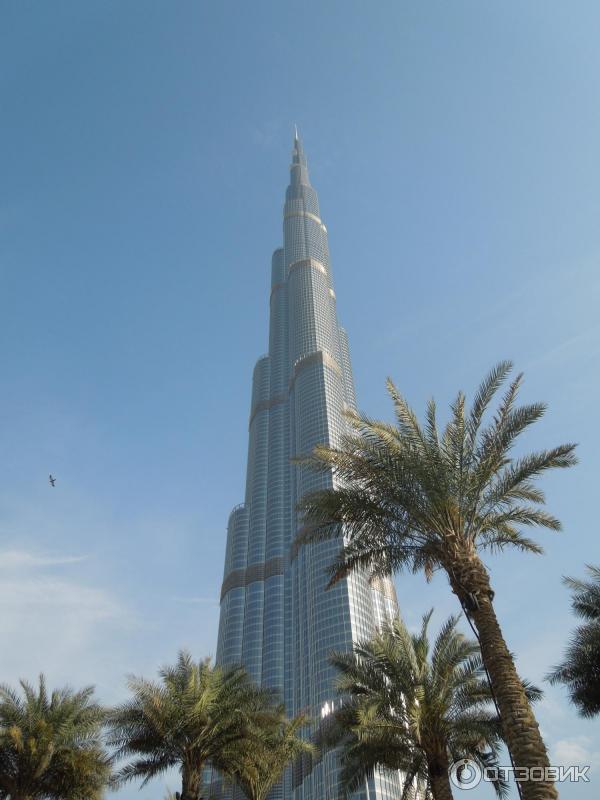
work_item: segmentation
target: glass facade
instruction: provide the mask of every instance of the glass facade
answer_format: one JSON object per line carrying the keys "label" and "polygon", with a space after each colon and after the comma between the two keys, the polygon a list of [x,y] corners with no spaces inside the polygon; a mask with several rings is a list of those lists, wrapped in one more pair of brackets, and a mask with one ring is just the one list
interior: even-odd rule
{"label": "glass facade", "polygon": [[[300,140],[296,134],[284,209],[283,246],[273,252],[268,354],[258,359],[253,376],[245,502],[231,512],[228,528],[217,655],[218,664],[242,664],[256,682],[279,690],[290,716],[304,709],[317,721],[330,712],[337,700],[333,685],[335,674],[327,659],[332,650],[349,650],[355,640],[371,635],[376,627],[398,610],[394,589],[388,580],[371,586],[363,574],[354,574],[327,591],[325,568],[339,550],[339,542],[333,541],[304,546],[293,560],[289,548],[300,525],[295,508],[303,493],[332,484],[333,478],[291,463],[292,457],[310,452],[318,443],[338,444],[345,429],[344,409],[355,408],[355,394],[346,334],[338,323],[329,256],[327,230],[321,219],[317,193],[310,184],[306,160]],[[275,800],[327,800],[338,796],[337,753],[330,753],[314,763],[309,758],[294,765],[271,796]],[[400,796],[401,780],[398,774],[380,773],[355,795],[358,800],[389,800]]]}

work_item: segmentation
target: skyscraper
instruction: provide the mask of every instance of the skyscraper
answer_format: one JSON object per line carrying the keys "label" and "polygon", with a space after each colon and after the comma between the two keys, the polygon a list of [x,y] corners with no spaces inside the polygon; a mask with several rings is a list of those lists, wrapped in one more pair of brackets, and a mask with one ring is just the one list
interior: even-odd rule
{"label": "skyscraper", "polygon": [[[296,131],[284,209],[283,246],[273,253],[270,304],[269,352],[257,361],[253,375],[245,501],[232,510],[228,527],[217,657],[218,664],[243,664],[255,681],[280,690],[289,716],[306,709],[316,720],[329,714],[337,700],[333,684],[335,674],[327,659],[332,650],[349,650],[355,640],[370,636],[378,625],[397,611],[395,592],[389,580],[370,585],[364,575],[354,574],[328,591],[326,569],[339,549],[339,542],[332,541],[303,546],[293,560],[289,548],[301,524],[296,511],[297,501],[308,491],[331,485],[333,477],[290,462],[293,457],[309,453],[318,443],[338,444],[345,429],[344,409],[355,409],[355,394],[346,333],[338,324],[326,229],[321,219],[317,194],[310,182],[302,145]],[[338,771],[334,752],[314,764],[308,758],[293,767],[273,796],[285,800],[321,800],[337,797]],[[386,800],[400,796],[398,775],[378,774],[356,797],[370,800]]]}

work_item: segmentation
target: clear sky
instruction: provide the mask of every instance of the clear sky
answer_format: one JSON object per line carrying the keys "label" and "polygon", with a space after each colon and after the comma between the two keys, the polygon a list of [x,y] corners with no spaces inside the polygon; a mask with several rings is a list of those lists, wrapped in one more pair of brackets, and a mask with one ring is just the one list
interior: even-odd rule
{"label": "clear sky", "polygon": [[[227,515],[243,497],[251,373],[255,360],[267,347],[270,252],[281,243],[281,216],[294,124],[298,122],[329,235],[340,318],[349,333],[360,407],[374,416],[391,417],[384,382],[389,373],[419,411],[432,393],[443,407],[460,387],[470,393],[493,362],[509,357],[527,374],[523,398],[549,401],[549,415],[525,437],[527,448],[579,441],[581,466],[545,481],[550,509],[565,522],[563,534],[542,534],[546,556],[489,559],[501,623],[523,674],[537,682],[561,655],[573,621],[561,574],[582,575],[585,563],[600,563],[596,509],[600,443],[595,411],[600,384],[600,227],[600,7],[597,2],[284,2],[5,2],[0,8],[0,415],[0,680],[33,679],[43,669],[52,683],[94,683],[106,703],[123,697],[125,673],[151,675],[184,645],[199,657],[215,652]],[[600,721],[579,720],[562,690],[549,688],[537,711],[555,763],[592,763],[592,784],[563,786],[565,800],[597,797],[600,780]],[[433,604],[439,619],[458,608],[441,575],[428,587],[420,576],[396,580],[401,607],[410,626]],[[163,796],[157,782],[139,794],[134,786],[119,793],[120,800]],[[488,788],[465,794],[467,800],[493,796]]]}

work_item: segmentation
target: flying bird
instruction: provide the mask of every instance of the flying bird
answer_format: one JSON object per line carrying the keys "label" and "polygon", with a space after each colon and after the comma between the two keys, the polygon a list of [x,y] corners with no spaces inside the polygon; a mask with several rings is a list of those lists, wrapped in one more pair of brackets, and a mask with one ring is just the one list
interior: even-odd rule
{"label": "flying bird", "polygon": [[49,476],[49,481],[52,487],[54,487],[55,486],[56,478],[53,477],[51,473]]}

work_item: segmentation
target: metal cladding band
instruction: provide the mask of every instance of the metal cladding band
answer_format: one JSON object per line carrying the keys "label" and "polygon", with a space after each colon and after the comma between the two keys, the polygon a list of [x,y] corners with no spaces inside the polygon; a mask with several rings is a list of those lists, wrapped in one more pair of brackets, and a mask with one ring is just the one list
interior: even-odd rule
{"label": "metal cladding band", "polygon": [[285,403],[287,398],[283,395],[278,395],[267,400],[259,401],[256,405],[252,410],[249,422],[249,426],[251,425],[254,418],[260,411],[267,410],[278,404]]}
{"label": "metal cladding band", "polygon": [[[292,387],[298,373],[304,368],[316,363],[322,364],[335,371],[338,375],[342,376],[342,371],[340,367],[329,353],[322,351],[318,351],[305,357],[294,364],[294,375],[290,382],[290,388]],[[262,411],[271,409],[273,406],[285,403],[287,399],[285,395],[277,395],[269,399],[259,401],[252,409],[249,422],[250,427],[256,415]]]}
{"label": "metal cladding band", "polygon": [[287,283],[281,282],[277,283],[276,283],[271,286],[271,298],[276,291],[287,287]]}
{"label": "metal cladding band", "polygon": [[283,558],[279,556],[270,559],[266,562],[255,564],[243,569],[237,569],[230,572],[223,582],[221,590],[221,601],[229,591],[236,588],[247,586],[256,581],[264,581],[273,576],[283,574]]}
{"label": "metal cladding band", "polygon": [[340,377],[342,373],[340,367],[331,355],[325,351],[317,351],[297,361],[294,365],[293,376],[290,381],[290,387],[292,387],[298,375],[302,370],[315,364],[321,364],[330,368]]}
{"label": "metal cladding band", "polygon": [[328,274],[327,273],[326,267],[320,262],[315,259],[310,258],[298,260],[289,265],[288,270],[288,274],[292,272],[292,270],[299,268],[305,267],[314,268],[318,270],[324,274]]}
{"label": "metal cladding band", "polygon": [[315,222],[320,226],[324,227],[322,220],[316,215],[309,212],[303,211],[294,211],[284,215],[284,219],[289,219],[289,218],[298,216],[303,217],[310,219]]}

